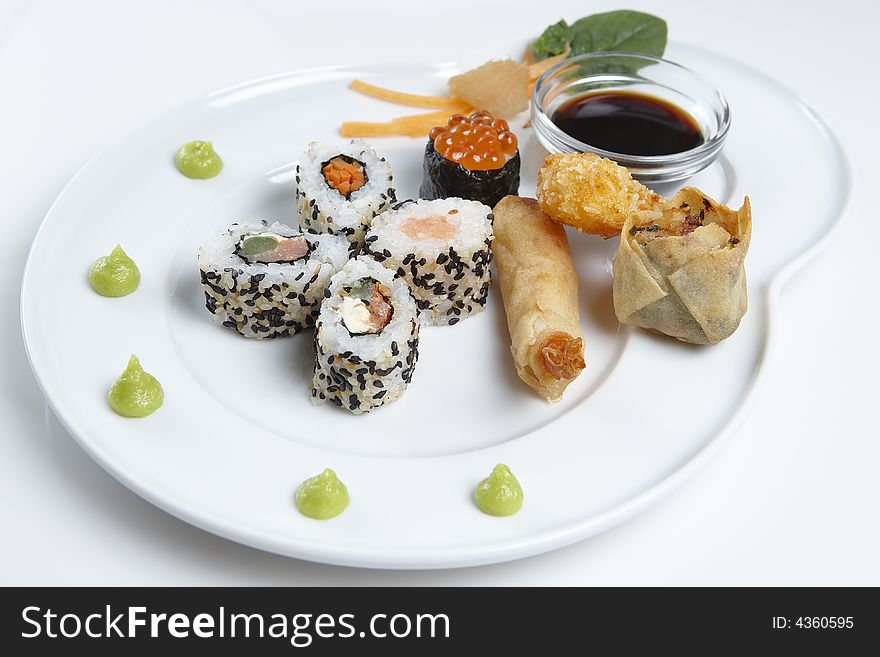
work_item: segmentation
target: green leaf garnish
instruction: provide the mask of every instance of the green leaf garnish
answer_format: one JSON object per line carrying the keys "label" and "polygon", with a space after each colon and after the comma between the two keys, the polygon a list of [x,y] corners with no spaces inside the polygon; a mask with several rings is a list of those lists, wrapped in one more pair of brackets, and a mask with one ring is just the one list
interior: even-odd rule
{"label": "green leaf garnish", "polygon": [[664,54],[667,38],[667,27],[665,21],[653,15],[629,10],[619,10],[590,16],[580,19],[571,25],[571,55],[605,51],[618,51],[647,54],[660,57]]}
{"label": "green leaf garnish", "polygon": [[532,47],[532,51],[536,60],[542,59],[560,54],[564,51],[570,40],[571,36],[571,29],[564,19],[556,23],[547,27],[543,32],[540,37],[533,42]]}
{"label": "green leaf garnish", "polygon": [[531,52],[536,61],[563,53],[568,45],[572,56],[586,53],[615,51],[646,54],[660,57],[664,53],[667,40],[667,27],[665,21],[655,16],[641,12],[629,10],[619,10],[592,15],[579,19],[569,26],[564,19],[549,26],[543,32],[531,45]]}
{"label": "green leaf garnish", "polygon": [[278,238],[266,235],[259,235],[245,238],[242,243],[240,248],[241,254],[247,257],[252,257],[275,249],[280,241]]}

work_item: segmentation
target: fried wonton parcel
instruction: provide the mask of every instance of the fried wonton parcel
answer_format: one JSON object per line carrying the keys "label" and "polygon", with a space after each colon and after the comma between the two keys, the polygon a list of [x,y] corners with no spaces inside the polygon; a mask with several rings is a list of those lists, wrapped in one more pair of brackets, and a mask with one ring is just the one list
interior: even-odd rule
{"label": "fried wonton parcel", "polygon": [[657,220],[660,216],[664,201],[662,197],[635,180],[627,169],[610,160],[590,153],[549,154],[538,173],[537,196],[541,209],[556,221],[572,226],[583,232],[608,238],[618,236],[624,223],[629,217],[637,225]]}
{"label": "fried wonton parcel", "polygon": [[715,344],[728,337],[735,331],[747,309],[747,291],[744,264],[751,236],[751,212],[748,196],[737,212],[717,203],[694,188],[684,188],[666,204],[660,219],[647,225],[637,225],[633,216],[624,223],[619,247],[613,266],[613,301],[619,322],[657,331],[686,342],[698,344]]}

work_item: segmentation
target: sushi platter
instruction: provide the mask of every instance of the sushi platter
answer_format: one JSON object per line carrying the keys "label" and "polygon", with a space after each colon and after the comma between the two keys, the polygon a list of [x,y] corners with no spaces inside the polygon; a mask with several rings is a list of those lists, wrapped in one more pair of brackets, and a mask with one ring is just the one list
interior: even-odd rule
{"label": "sushi platter", "polygon": [[[641,511],[705,464],[736,431],[759,387],[773,343],[774,306],[784,281],[831,237],[847,187],[844,160],[831,133],[805,104],[763,74],[698,48],[670,42],[662,57],[697,72],[722,90],[727,124],[702,128],[710,152],[686,177],[663,181],[617,163],[604,149],[563,151],[542,130],[535,103],[557,68],[571,61],[569,48],[528,65],[498,64],[492,74],[528,87],[525,105],[494,95],[477,107],[470,72],[482,64],[340,66],[259,78],[189,102],[113,141],[83,166],[54,203],[34,240],[23,280],[21,314],[28,357],[50,406],[66,429],[108,473],[163,510],[217,535],[278,554],[327,563],[384,568],[441,568],[498,562],[545,552],[604,531]],[[389,90],[432,111],[389,121]],[[778,176],[778,158],[794,147],[803,155]],[[768,138],[767,125],[786,126]]]}

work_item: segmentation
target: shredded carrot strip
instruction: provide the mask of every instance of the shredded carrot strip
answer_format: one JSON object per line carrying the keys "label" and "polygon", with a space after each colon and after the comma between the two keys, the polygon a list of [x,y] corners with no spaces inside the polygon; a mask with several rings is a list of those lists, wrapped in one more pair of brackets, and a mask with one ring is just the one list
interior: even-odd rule
{"label": "shredded carrot strip", "polygon": [[530,67],[534,62],[534,54],[532,48],[533,42],[531,41],[527,43],[523,57],[523,63]]}
{"label": "shredded carrot strip", "polygon": [[439,122],[445,123],[452,114],[459,113],[468,113],[472,110],[468,105],[460,104],[450,109],[436,112],[395,117],[392,122],[403,124],[411,124],[432,123],[439,126]]}
{"label": "shredded carrot strip", "polygon": [[416,137],[428,135],[433,125],[402,125],[391,122],[387,123],[355,122],[345,122],[341,124],[340,132],[343,137],[366,137],[389,136],[409,136]]}
{"label": "shredded carrot strip", "polygon": [[419,137],[427,135],[433,127],[445,124],[449,117],[455,112],[468,113],[472,111],[472,107],[462,104],[457,105],[449,109],[421,114],[400,116],[395,118],[388,122],[370,122],[354,121],[344,122],[340,128],[340,132],[343,137],[407,136]]}
{"label": "shredded carrot strip", "polygon": [[[353,90],[371,97],[398,104],[418,107],[433,108],[438,111],[412,115],[399,116],[388,122],[347,121],[340,125],[340,134],[345,137],[408,136],[423,136],[428,134],[433,127],[444,124],[452,113],[470,113],[474,109],[460,99],[448,96],[430,96],[413,94],[391,90],[354,79],[349,86]],[[537,62],[533,62],[533,54],[529,45],[524,57],[529,69],[529,95],[537,78],[551,67],[568,57],[570,52],[569,46],[563,53]]]}
{"label": "shredded carrot strip", "polygon": [[417,107],[432,108],[456,108],[461,102],[447,96],[429,96],[405,93],[387,89],[366,83],[360,80],[353,80],[350,84],[350,88],[366,95],[393,103]]}
{"label": "shredded carrot strip", "polygon": [[570,47],[567,46],[564,52],[558,55],[533,63],[529,65],[529,75],[531,81],[535,81],[542,74],[551,67],[567,58],[570,52]]}
{"label": "shredded carrot strip", "polygon": [[434,125],[434,123],[414,124],[404,124],[392,122],[384,123],[360,122],[345,122],[341,124],[340,132],[343,137],[363,137],[386,136],[423,136],[428,134]]}
{"label": "shredded carrot strip", "polygon": [[393,136],[404,135],[397,127],[390,123],[354,122],[343,122],[340,127],[340,135],[347,138],[360,137]]}

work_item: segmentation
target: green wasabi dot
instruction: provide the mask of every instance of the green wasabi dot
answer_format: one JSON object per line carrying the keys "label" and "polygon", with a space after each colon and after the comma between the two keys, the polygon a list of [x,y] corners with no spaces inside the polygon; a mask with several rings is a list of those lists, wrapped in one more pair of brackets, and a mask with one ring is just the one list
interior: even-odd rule
{"label": "green wasabi dot", "polygon": [[223,167],[223,163],[220,157],[215,151],[211,142],[196,140],[182,145],[176,155],[175,162],[180,172],[187,177],[197,179],[207,179],[212,178],[219,174]]}
{"label": "green wasabi dot", "polygon": [[324,520],[338,516],[346,509],[349,503],[349,494],[347,488],[337,477],[334,471],[328,468],[318,475],[305,480],[297,489],[295,495],[295,504],[300,513],[310,518]]}
{"label": "green wasabi dot", "polygon": [[522,508],[524,497],[522,489],[518,481],[507,466],[503,464],[497,464],[488,477],[482,480],[477,486],[474,492],[474,497],[476,504],[481,511],[491,516],[509,516],[515,514]]}
{"label": "green wasabi dot", "polygon": [[110,388],[108,399],[111,407],[118,414],[124,417],[138,418],[147,416],[156,410],[162,405],[164,398],[164,392],[157,379],[143,370],[138,359],[135,355],[131,355],[127,367]]}
{"label": "green wasabi dot", "polygon": [[140,273],[136,264],[123,250],[118,243],[109,255],[98,258],[89,270],[89,280],[92,287],[98,294],[108,297],[119,297],[127,295],[135,291],[140,283]]}

